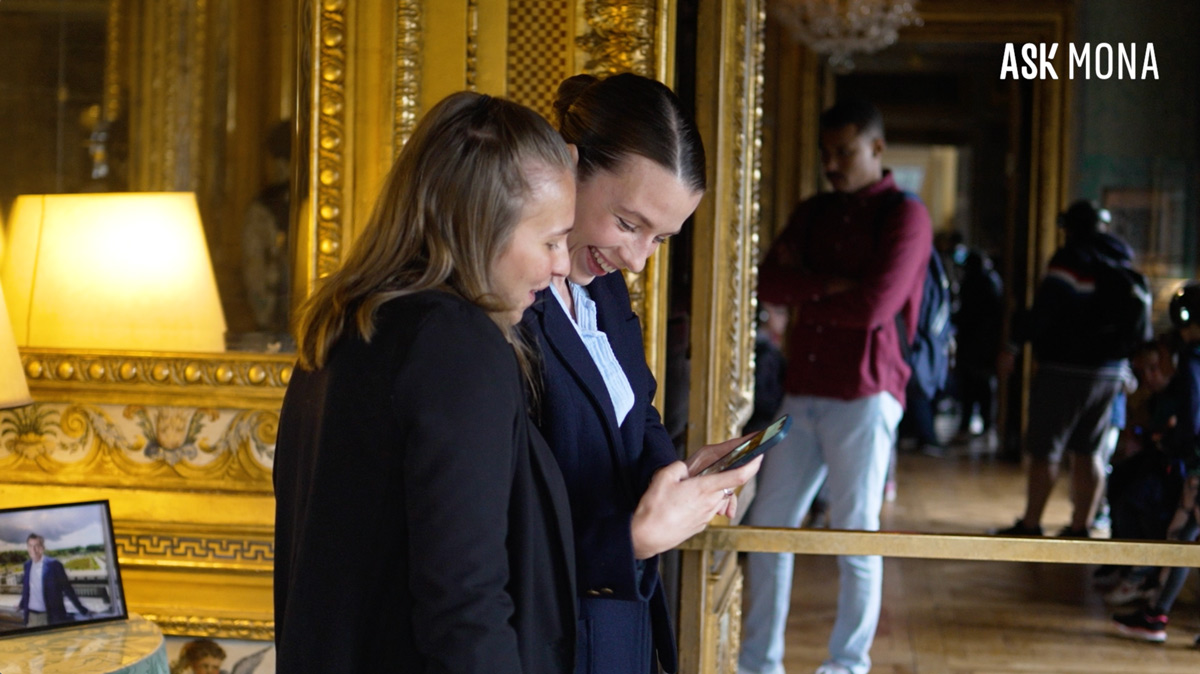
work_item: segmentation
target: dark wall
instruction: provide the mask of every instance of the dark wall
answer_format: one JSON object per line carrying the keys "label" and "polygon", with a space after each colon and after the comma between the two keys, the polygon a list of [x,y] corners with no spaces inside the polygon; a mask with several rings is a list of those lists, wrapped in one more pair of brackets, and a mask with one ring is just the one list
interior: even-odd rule
{"label": "dark wall", "polygon": [[[1189,0],[1091,0],[1081,3],[1077,44],[1136,44],[1139,75],[1148,43],[1153,43],[1160,80],[1098,79],[1093,71],[1091,79],[1083,79],[1078,71],[1073,81],[1075,166],[1073,197],[1094,199],[1121,198],[1126,207],[1114,210],[1115,228],[1133,244],[1151,273],[1172,277],[1196,277],[1197,264],[1198,183],[1200,179],[1200,45],[1195,33],[1200,23],[1200,2]],[[1143,197],[1148,201],[1146,209],[1137,206]]]}

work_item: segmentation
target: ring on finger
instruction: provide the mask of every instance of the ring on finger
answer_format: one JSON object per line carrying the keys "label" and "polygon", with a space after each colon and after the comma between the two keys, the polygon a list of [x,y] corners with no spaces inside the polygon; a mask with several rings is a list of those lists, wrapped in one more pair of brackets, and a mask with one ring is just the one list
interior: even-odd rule
{"label": "ring on finger", "polygon": [[729,497],[733,495],[734,491],[730,488],[726,488],[722,490],[725,497]]}

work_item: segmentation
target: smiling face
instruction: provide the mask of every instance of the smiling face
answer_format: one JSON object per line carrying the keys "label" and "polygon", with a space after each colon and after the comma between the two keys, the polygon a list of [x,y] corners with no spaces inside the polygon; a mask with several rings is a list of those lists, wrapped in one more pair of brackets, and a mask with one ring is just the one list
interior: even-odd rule
{"label": "smiling face", "polygon": [[568,239],[571,268],[569,279],[579,285],[588,285],[594,278],[623,269],[640,272],[658,245],[679,231],[685,221],[696,209],[704,193],[691,191],[676,175],[651,160],[638,155],[631,155],[619,164],[615,171],[598,170],[579,185],[576,198],[575,227]]}
{"label": "smiling face", "polygon": [[882,153],[885,141],[877,135],[870,133],[860,133],[857,124],[848,124],[843,126],[823,130],[820,135],[820,146],[822,165],[825,176],[836,191],[844,193],[853,193],[876,182],[882,178]]}
{"label": "smiling face", "polygon": [[509,323],[514,325],[519,322],[525,309],[532,305],[536,292],[547,287],[554,276],[564,276],[568,273],[567,240],[575,214],[575,189],[574,178],[568,171],[544,172],[531,171],[530,180],[533,189],[522,209],[521,217],[509,240],[493,263],[491,283],[493,291],[510,310],[506,314]]}

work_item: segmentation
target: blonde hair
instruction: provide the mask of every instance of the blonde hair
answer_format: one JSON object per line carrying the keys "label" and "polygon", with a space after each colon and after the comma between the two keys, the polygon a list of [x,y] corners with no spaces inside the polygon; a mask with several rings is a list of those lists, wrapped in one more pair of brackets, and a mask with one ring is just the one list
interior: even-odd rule
{"label": "blonde hair", "polygon": [[300,366],[309,370],[323,367],[331,349],[347,330],[355,329],[364,341],[371,341],[377,309],[388,300],[423,290],[440,289],[454,293],[488,311],[516,351],[526,378],[531,378],[528,351],[502,314],[509,310],[492,291],[489,275],[494,261],[511,238],[526,200],[538,182],[574,170],[574,161],[559,134],[535,112],[516,103],[476,93],[462,92],[448,96],[428,111],[401,152],[388,175],[368,222],[338,271],[327,277],[300,308],[296,329]]}

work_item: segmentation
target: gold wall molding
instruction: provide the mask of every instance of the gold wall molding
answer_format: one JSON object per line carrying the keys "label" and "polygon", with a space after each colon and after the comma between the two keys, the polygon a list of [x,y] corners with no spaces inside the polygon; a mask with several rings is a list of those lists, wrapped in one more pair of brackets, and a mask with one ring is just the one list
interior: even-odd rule
{"label": "gold wall molding", "polygon": [[274,641],[274,620],[250,620],[246,619],[188,615],[173,615],[141,612],[142,617],[156,623],[166,635],[218,638],[228,638],[259,641]]}
{"label": "gold wall molding", "polygon": [[753,380],[754,289],[760,192],[762,65],[764,8],[762,0],[724,0],[701,12],[697,92],[697,121],[703,134],[709,158],[709,190],[696,215],[697,232],[694,256],[691,417],[706,420],[688,439],[692,451],[705,443],[723,440],[736,434],[750,410]]}
{"label": "gold wall molding", "polygon": [[300,98],[297,123],[299,136],[297,163],[293,165],[297,204],[296,237],[302,261],[297,267],[292,286],[297,297],[307,297],[318,279],[333,272],[340,264],[347,210],[345,188],[347,181],[346,170],[348,101],[346,92],[348,36],[346,0],[301,0],[298,44],[299,60],[297,88]]}
{"label": "gold wall molding", "polygon": [[583,52],[583,71],[598,75],[630,71],[650,77],[662,77],[663,64],[657,63],[658,52],[656,42],[658,22],[666,18],[659,16],[659,3],[654,0],[580,0],[580,9],[586,28],[576,39],[576,44]]}
{"label": "gold wall molding", "polygon": [[465,82],[466,88],[471,91],[476,91],[478,83],[479,28],[479,0],[468,0],[467,5],[466,63]]}
{"label": "gold wall molding", "polygon": [[250,539],[233,537],[229,534],[201,535],[185,535],[117,532],[115,536],[115,542],[122,565],[139,564],[154,566],[178,564],[192,566],[244,567],[272,573],[275,554],[273,537],[269,532],[265,538]]}
{"label": "gold wall molding", "polygon": [[[697,29],[696,98],[697,123],[704,138],[709,165],[709,189],[696,214],[692,291],[691,362],[688,451],[737,435],[752,406],[753,354],[757,241],[760,213],[761,150],[765,0],[718,0],[699,5]],[[735,556],[705,548],[684,553],[681,559],[680,670],[708,673],[733,671],[741,634],[736,628],[738,604],[730,598],[741,585]]]}
{"label": "gold wall molding", "polygon": [[21,350],[22,365],[35,400],[46,402],[64,402],[168,404],[278,410],[294,369],[294,356],[247,353],[187,354],[136,352],[97,352],[81,353],[67,350],[26,348]]}
{"label": "gold wall molding", "polygon": [[217,357],[147,353],[77,353],[57,350],[24,348],[22,352],[22,364],[31,385],[36,387],[40,382],[74,382],[82,384],[120,383],[178,387],[203,386],[255,387],[285,389],[294,370],[294,357],[290,355],[275,357],[253,354],[228,353]]}
{"label": "gold wall molding", "polygon": [[0,412],[0,467],[7,483],[32,483],[98,487],[131,486],[160,489],[205,489],[215,492],[272,493],[271,476],[279,412],[267,410],[225,410],[163,406],[123,405],[96,405],[40,402],[26,407]]}
{"label": "gold wall molding", "polygon": [[320,0],[319,16],[314,25],[317,88],[315,105],[317,138],[314,170],[316,202],[316,272],[318,278],[326,276],[338,267],[341,257],[344,209],[346,112],[347,44],[346,0]]}
{"label": "gold wall molding", "polygon": [[707,640],[717,645],[714,660],[715,674],[738,674],[737,660],[740,654],[744,577],[737,565],[737,554],[723,555],[725,566],[711,573],[707,579],[708,585],[706,595],[711,603],[705,610],[711,617],[706,627],[708,631]]}
{"label": "gold wall molding", "polygon": [[393,147],[393,156],[397,155],[414,130],[420,114],[421,73],[422,20],[420,3],[416,0],[401,0],[397,3],[395,52],[396,50]]}
{"label": "gold wall molding", "polygon": [[718,429],[717,439],[737,436],[753,407],[755,318],[756,308],[757,262],[761,183],[761,149],[763,76],[762,72],[765,10],[760,2],[755,6],[739,4],[734,15],[738,29],[733,31],[735,60],[729,73],[733,91],[729,107],[732,113],[732,170],[729,177],[734,197],[729,205],[733,213],[726,223],[724,272],[728,302],[723,319],[728,366],[724,371],[725,382],[717,384],[728,392],[723,411],[726,427]]}

